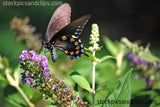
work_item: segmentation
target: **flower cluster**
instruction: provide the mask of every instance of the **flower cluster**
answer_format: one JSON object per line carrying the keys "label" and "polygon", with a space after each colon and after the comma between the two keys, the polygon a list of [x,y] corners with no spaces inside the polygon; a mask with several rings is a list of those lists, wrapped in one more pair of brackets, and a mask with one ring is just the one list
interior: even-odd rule
{"label": "flower cluster", "polygon": [[[53,79],[51,80],[47,80],[49,81],[45,84],[46,85],[40,88],[40,92],[44,93],[44,95],[46,98],[46,99],[51,96],[52,100],[54,100],[54,103],[51,104],[58,106],[67,107],[72,105],[73,106],[83,107],[87,107],[90,105],[86,102],[82,102],[84,101],[82,100],[75,94],[71,88],[67,87],[63,81],[53,77]],[[53,95],[54,92],[54,97]]]}
{"label": "flower cluster", "polygon": [[27,50],[23,50],[22,52],[22,56],[21,54],[18,59],[19,59],[21,66],[22,69],[24,69],[24,71],[25,72],[21,73],[22,77],[22,83],[25,84],[26,82],[26,81],[31,84],[31,87],[35,87],[39,85],[45,81],[47,77],[48,78],[52,75],[49,72],[48,60],[47,60],[46,56],[40,55],[38,55],[34,52],[36,51],[29,51],[29,52],[28,54]]}
{"label": "flower cluster", "polygon": [[97,42],[101,41],[99,39],[100,34],[99,36],[99,29],[97,24],[92,24],[92,29],[90,37],[90,44],[93,45],[89,47],[89,49],[91,52],[95,51],[100,50],[99,44]]}
{"label": "flower cluster", "polygon": [[143,78],[144,81],[147,82],[147,88],[151,88],[155,83],[153,82],[159,80],[160,72],[160,64],[155,65],[153,62],[150,62],[142,58],[139,58],[141,57],[135,55],[131,52],[129,52],[126,56],[126,60],[127,58],[130,62],[130,66],[134,68],[134,71],[138,71],[139,74],[135,76],[135,79],[142,78]]}
{"label": "flower cluster", "polygon": [[22,40],[26,45],[28,49],[39,50],[37,47],[39,47],[41,44],[41,42],[39,38],[41,35],[36,33],[35,34],[36,28],[28,24],[30,20],[28,17],[27,17],[23,19],[19,19],[21,18],[14,17],[11,22],[10,25],[10,27],[13,31],[16,37],[17,41],[18,41]]}
{"label": "flower cluster", "polygon": [[51,104],[58,106],[66,107],[67,106],[74,106],[83,107],[87,107],[90,105],[86,102],[82,102],[84,101],[82,100],[75,94],[71,88],[67,87],[63,81],[61,80],[59,80],[52,75],[51,74],[49,71],[48,61],[46,57],[42,55],[38,55],[34,52],[36,51],[29,51],[29,53],[28,54],[27,50],[23,50],[25,51],[22,51],[22,55],[19,56],[20,64],[21,62],[21,67],[24,71],[25,72],[21,73],[22,77],[22,83],[25,84],[26,82],[26,81],[31,84],[31,87],[35,87],[39,86],[40,87],[39,90],[44,95],[46,99],[49,98],[51,98],[54,102]]}
{"label": "flower cluster", "polygon": [[148,61],[144,59],[139,57],[140,56],[134,56],[132,52],[130,52],[126,55],[126,59],[132,60],[130,63],[131,66],[137,69],[139,69],[146,70],[151,69],[152,65],[153,64]]}

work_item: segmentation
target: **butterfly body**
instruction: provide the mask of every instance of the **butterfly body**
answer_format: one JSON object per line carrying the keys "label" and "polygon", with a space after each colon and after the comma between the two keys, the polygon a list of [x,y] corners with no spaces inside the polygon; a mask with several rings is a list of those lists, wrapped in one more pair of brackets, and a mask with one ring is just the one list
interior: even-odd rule
{"label": "butterfly body", "polygon": [[80,39],[79,40],[80,33],[81,35],[82,30],[90,17],[90,15],[83,16],[80,18],[70,23],[70,12],[71,12],[69,4],[65,3],[66,4],[63,4],[59,7],[57,9],[53,15],[51,19],[47,28],[46,37],[46,41],[42,43],[43,44],[41,45],[50,50],[52,61],[55,62],[57,58],[56,51],[55,52],[55,47],[60,50],[64,52],[64,53],[70,57],[70,59],[77,59],[77,57],[81,57],[81,54],[87,55],[83,52],[83,46]]}

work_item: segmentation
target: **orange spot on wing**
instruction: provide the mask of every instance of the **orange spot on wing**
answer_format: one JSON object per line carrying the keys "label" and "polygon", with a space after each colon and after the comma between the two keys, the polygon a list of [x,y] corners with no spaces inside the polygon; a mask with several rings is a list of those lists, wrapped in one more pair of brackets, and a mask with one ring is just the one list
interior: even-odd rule
{"label": "orange spot on wing", "polygon": [[74,55],[74,52],[72,51],[69,53],[72,55]]}
{"label": "orange spot on wing", "polygon": [[80,52],[77,50],[76,53],[77,54]]}
{"label": "orange spot on wing", "polygon": [[66,40],[68,38],[66,36],[62,36],[61,38],[62,40]]}
{"label": "orange spot on wing", "polygon": [[76,40],[74,38],[70,38],[70,42],[74,42]]}
{"label": "orange spot on wing", "polygon": [[74,42],[74,45],[77,46],[78,44],[78,42]]}
{"label": "orange spot on wing", "polygon": [[65,50],[64,53],[67,54],[69,53],[68,50]]}
{"label": "orange spot on wing", "polygon": [[77,49],[77,50],[81,48],[78,46],[77,45],[75,49]]}

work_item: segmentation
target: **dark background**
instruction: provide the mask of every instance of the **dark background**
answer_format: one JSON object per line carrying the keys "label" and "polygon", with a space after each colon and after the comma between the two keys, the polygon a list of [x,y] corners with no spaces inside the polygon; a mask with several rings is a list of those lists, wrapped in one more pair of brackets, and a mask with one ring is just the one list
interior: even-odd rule
{"label": "dark background", "polygon": [[[122,36],[126,36],[133,41],[139,39],[143,41],[141,42],[145,44],[149,42],[155,46],[160,44],[159,42],[160,38],[159,36],[160,16],[159,12],[160,8],[158,0],[104,0],[63,0],[63,2],[67,2],[71,5],[72,11],[72,18],[73,20],[82,16],[83,15],[87,14],[91,14],[92,16],[91,21],[90,19],[89,24],[93,23],[95,23],[94,22],[98,24],[100,28],[100,33],[101,35],[105,35],[113,39],[118,39],[122,37]],[[8,22],[15,16],[21,17],[22,18],[28,15],[31,20],[32,21],[30,23],[36,27],[37,27],[37,32],[42,33],[44,36],[46,29],[46,28],[52,14],[57,6],[53,7],[49,6],[43,7],[37,6],[28,7],[30,6],[22,7],[23,6],[18,7],[14,6],[10,7],[5,7],[3,5],[0,13],[1,15],[1,24],[4,22],[8,21]],[[86,29],[89,28],[88,25]],[[84,32],[86,31],[85,29]]]}
{"label": "dark background", "polygon": [[72,3],[74,7],[74,13],[72,14],[76,14],[77,17],[79,13],[80,14],[83,14],[89,12],[92,14],[92,22],[98,23],[98,24],[100,28],[100,33],[101,35],[105,35],[113,39],[118,39],[122,37],[123,36],[127,37],[131,40],[134,41],[139,39],[141,40],[143,44],[147,44],[149,41],[152,45],[156,46],[159,45],[160,37],[159,38],[160,32],[159,34],[160,22],[160,8],[159,1],[157,0],[107,0],[78,0],[80,1],[73,0]]}

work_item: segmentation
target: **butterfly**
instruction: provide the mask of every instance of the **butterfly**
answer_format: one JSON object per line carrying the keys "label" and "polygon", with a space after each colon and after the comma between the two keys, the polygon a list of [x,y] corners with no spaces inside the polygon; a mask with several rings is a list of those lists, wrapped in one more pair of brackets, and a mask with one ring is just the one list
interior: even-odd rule
{"label": "butterfly", "polygon": [[65,4],[60,5],[56,10],[52,16],[52,18],[51,18],[47,28],[46,33],[45,41],[43,42],[42,43],[42,47],[44,47],[48,49],[50,51],[52,60],[54,62],[56,62],[57,58],[57,56],[56,52],[55,47],[60,50],[64,52],[64,53],[70,57],[70,59],[77,59],[78,56],[81,57],[81,54],[88,56],[84,51],[83,53],[83,45],[79,37],[85,25],[88,21],[91,15],[87,15],[83,16],[76,20],[72,22],[70,22],[71,7],[70,6],[68,3],[63,3]]}

